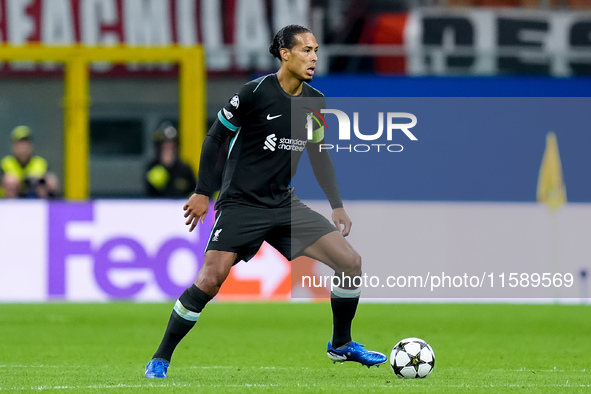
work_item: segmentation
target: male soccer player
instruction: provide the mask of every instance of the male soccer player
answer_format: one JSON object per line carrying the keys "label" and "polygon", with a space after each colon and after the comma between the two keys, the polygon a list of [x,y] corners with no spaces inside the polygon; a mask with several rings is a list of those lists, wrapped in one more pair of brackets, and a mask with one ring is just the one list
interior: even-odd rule
{"label": "male soccer player", "polygon": [[[312,97],[323,98],[322,94],[305,83],[312,80],[316,66],[318,45],[313,34],[304,26],[288,25],[277,33],[269,49],[272,55],[282,62],[277,73],[264,76],[246,84],[219,113],[204,141],[196,190],[184,207],[186,220],[191,232],[206,216],[214,182],[213,176],[218,150],[223,141],[231,137],[228,157],[224,171],[221,190],[216,204],[217,214],[206,249],[203,264],[193,285],[186,289],[176,302],[163,338],[159,347],[146,367],[145,376],[151,378],[165,378],[174,348],[196,323],[203,308],[218,292],[233,265],[242,260],[249,261],[255,254],[265,240],[290,260],[298,256],[304,255],[325,263],[340,277],[354,278],[361,275],[361,258],[344,237],[349,233],[352,223],[345,211],[338,191],[333,164],[326,151],[321,152],[317,146],[324,141],[322,131],[316,132],[312,141],[308,141],[303,118],[299,129],[294,131],[291,126],[291,100]],[[331,303],[333,318],[333,333],[327,349],[328,356],[333,362],[356,361],[368,367],[384,363],[387,359],[384,354],[367,350],[351,339],[351,325],[359,301],[360,289],[349,286],[332,288]],[[293,149],[306,144],[313,170],[331,205],[334,225],[321,215],[304,205],[294,194],[289,184],[303,149]]]}

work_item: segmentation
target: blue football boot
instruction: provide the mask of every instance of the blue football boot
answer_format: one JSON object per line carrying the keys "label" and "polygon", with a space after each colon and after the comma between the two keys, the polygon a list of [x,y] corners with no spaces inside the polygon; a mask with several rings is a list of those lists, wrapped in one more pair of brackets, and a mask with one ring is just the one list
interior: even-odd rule
{"label": "blue football boot", "polygon": [[167,371],[169,366],[169,362],[161,359],[151,359],[147,365],[145,371],[145,378],[167,378]]}
{"label": "blue football boot", "polygon": [[337,362],[354,361],[366,366],[369,368],[374,365],[379,366],[387,361],[387,356],[379,352],[366,350],[363,345],[353,341],[351,341],[346,348],[334,348],[330,342],[328,343],[327,352],[328,357],[335,363]]}

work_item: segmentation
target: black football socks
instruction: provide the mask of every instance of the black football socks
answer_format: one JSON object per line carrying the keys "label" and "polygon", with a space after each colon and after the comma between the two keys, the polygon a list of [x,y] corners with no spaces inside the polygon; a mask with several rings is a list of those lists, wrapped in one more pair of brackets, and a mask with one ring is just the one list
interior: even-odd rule
{"label": "black football socks", "polygon": [[351,342],[351,327],[352,321],[355,315],[359,300],[361,289],[359,288],[343,288],[335,286],[331,292],[331,304],[333,315],[333,331],[331,343],[334,349]]}
{"label": "black football socks", "polygon": [[190,331],[197,321],[202,310],[205,306],[212,298],[193,284],[193,285],[186,289],[176,302],[172,312],[163,338],[156,352],[152,359],[162,359],[169,362],[176,347],[185,335]]}

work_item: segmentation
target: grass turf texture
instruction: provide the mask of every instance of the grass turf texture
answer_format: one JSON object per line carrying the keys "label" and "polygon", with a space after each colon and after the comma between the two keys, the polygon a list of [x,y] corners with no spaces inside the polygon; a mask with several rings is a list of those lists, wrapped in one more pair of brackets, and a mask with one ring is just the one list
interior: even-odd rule
{"label": "grass turf texture", "polygon": [[107,304],[0,304],[0,392],[45,391],[70,392],[229,392],[436,392],[575,392],[591,390],[591,342],[589,338],[591,311],[589,306],[571,305],[361,304],[354,325],[354,338],[373,350],[389,353],[394,343],[405,337],[416,336],[427,340],[436,351],[435,371],[425,379],[407,380],[396,377],[388,364],[370,370],[355,363],[334,364],[324,355],[331,328],[330,307],[328,303],[295,304],[273,303],[240,304],[214,303],[207,307],[196,326],[176,350],[167,380],[148,380],[143,377],[144,368],[161,338],[172,304],[146,304],[113,303]]}

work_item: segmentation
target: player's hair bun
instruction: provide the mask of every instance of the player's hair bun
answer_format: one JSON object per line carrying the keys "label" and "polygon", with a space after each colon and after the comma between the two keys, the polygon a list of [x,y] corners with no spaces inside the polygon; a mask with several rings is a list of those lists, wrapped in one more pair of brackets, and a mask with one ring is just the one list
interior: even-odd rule
{"label": "player's hair bun", "polygon": [[281,48],[285,46],[283,38],[284,29],[281,29],[274,37],[273,41],[269,47],[269,52],[276,58],[280,58],[280,54],[279,52]]}
{"label": "player's hair bun", "polygon": [[307,28],[303,26],[299,25],[287,25],[278,31],[275,35],[273,41],[269,47],[269,51],[275,58],[281,59],[280,52],[282,48],[292,49],[296,43],[294,39],[295,35],[303,33],[310,33],[311,31]]}

